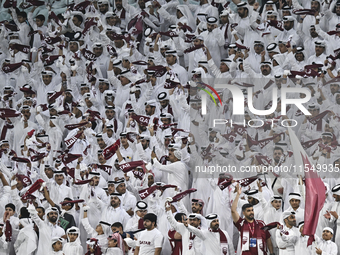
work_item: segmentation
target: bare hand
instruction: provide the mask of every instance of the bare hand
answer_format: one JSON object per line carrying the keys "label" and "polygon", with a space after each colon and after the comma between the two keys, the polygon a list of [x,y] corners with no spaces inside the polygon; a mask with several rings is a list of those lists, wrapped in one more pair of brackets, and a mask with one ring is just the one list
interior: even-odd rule
{"label": "bare hand", "polygon": [[154,151],[152,151],[151,156],[152,159],[156,158],[156,155]]}
{"label": "bare hand", "polygon": [[239,184],[240,183],[238,183],[235,188],[235,192],[239,195],[243,194],[242,193],[242,189]]}
{"label": "bare hand", "polygon": [[322,254],[322,250],[316,247],[315,247],[317,255],[318,254]]}
{"label": "bare hand", "polygon": [[326,215],[325,213],[324,216],[326,219],[330,219],[331,217],[331,216],[330,212],[326,211]]}
{"label": "bare hand", "polygon": [[338,219],[338,215],[336,211],[331,211],[329,212],[334,218]]}

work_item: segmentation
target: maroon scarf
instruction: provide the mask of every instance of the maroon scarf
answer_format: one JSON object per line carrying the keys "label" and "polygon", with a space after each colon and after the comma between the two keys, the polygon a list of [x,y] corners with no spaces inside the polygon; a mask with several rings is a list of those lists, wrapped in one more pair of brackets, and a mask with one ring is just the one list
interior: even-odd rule
{"label": "maroon scarf", "polygon": [[189,53],[204,47],[204,46],[205,45],[201,44],[197,46],[191,46],[191,47],[184,50],[184,53]]}
{"label": "maroon scarf", "polygon": [[3,127],[2,131],[1,132],[0,140],[4,140],[6,136],[8,128],[9,129],[15,128],[14,127],[14,125],[12,124],[10,124],[6,122],[4,126]]}
{"label": "maroon scarf", "polygon": [[268,156],[259,154],[260,155],[256,155],[255,157],[259,164],[262,165],[268,166],[271,165],[271,161],[272,161]]}
{"label": "maroon scarf", "polygon": [[186,196],[192,193],[197,191],[198,190],[194,188],[190,188],[192,189],[189,189],[180,193],[179,193],[173,197],[171,203],[177,202],[178,201],[182,199]]}
{"label": "maroon scarf", "polygon": [[15,50],[13,49],[17,49],[17,50],[27,54],[30,53],[30,46],[19,44],[15,43],[17,44],[12,44],[14,45],[10,46],[10,49]]}
{"label": "maroon scarf", "polygon": [[144,199],[153,193],[157,188],[157,186],[155,185],[150,187],[139,191],[139,195],[141,199]]}
{"label": "maroon scarf", "polygon": [[78,4],[73,7],[73,10],[76,11],[84,12],[86,8],[90,5],[91,5],[91,1],[85,1],[83,2],[82,2]]}
{"label": "maroon scarf", "polygon": [[182,24],[180,21],[178,24],[179,28],[185,32],[189,31],[191,34],[193,31],[193,29],[189,26],[186,24]]}
{"label": "maroon scarf", "polygon": [[281,31],[284,31],[283,24],[283,22],[282,21],[270,20],[271,21],[267,21],[267,22],[269,25],[274,27]]}
{"label": "maroon scarf", "polygon": [[40,189],[41,185],[41,183],[45,182],[42,179],[38,179],[27,191],[22,197],[22,199],[26,199],[26,197],[27,197],[39,189]]}
{"label": "maroon scarf", "polygon": [[65,141],[65,144],[69,150],[70,149],[72,148],[74,144],[82,134],[84,132],[81,132],[79,133],[74,136],[70,138]]}
{"label": "maroon scarf", "polygon": [[107,173],[110,175],[111,175],[112,171],[112,166],[106,165],[97,165],[98,168]]}
{"label": "maroon scarf", "polygon": [[117,57],[117,53],[115,48],[113,46],[107,45],[107,50],[111,57],[112,56]]}
{"label": "maroon scarf", "polygon": [[232,175],[231,178],[219,178],[218,180],[218,184],[217,184],[222,191],[226,188],[232,184],[232,179],[233,181]]}
{"label": "maroon scarf", "polygon": [[234,142],[237,136],[236,133],[232,132],[231,132],[227,134],[223,134],[222,137],[223,137],[229,141],[230,142]]}
{"label": "maroon scarf", "polygon": [[123,172],[126,173],[135,169],[136,167],[141,166],[145,163],[141,160],[138,161],[134,161],[119,165]]}
{"label": "maroon scarf", "polygon": [[12,238],[12,227],[9,220],[7,220],[6,223],[6,228],[5,232],[6,242],[11,242]]}
{"label": "maroon scarf", "polygon": [[321,131],[322,129],[322,121],[323,117],[327,115],[330,111],[328,110],[325,111],[312,118],[308,119],[309,122],[314,125],[317,125],[317,131]]}
{"label": "maroon scarf", "polygon": [[2,70],[6,73],[12,72],[16,70],[22,66],[22,62],[18,63],[16,63],[4,65],[2,68]]}
{"label": "maroon scarf", "polygon": [[84,126],[88,124],[87,122],[83,122],[83,123],[74,124],[66,125],[65,126],[66,129],[71,130],[75,129],[76,128]]}
{"label": "maroon scarf", "polygon": [[245,187],[249,185],[257,179],[257,176],[253,176],[253,177],[246,178],[239,180],[235,181],[237,182],[243,187]]}
{"label": "maroon scarf", "polygon": [[95,61],[97,57],[96,56],[94,53],[89,50],[88,50],[84,48],[84,49],[81,50],[82,55],[88,60],[91,61]]}
{"label": "maroon scarf", "polygon": [[159,32],[160,36],[161,35],[167,36],[171,38],[176,37],[178,37],[178,34],[176,32],[170,31],[166,31],[168,32]]}
{"label": "maroon scarf", "polygon": [[104,150],[102,154],[104,155],[105,160],[107,160],[111,158],[116,152],[120,145],[120,139],[118,139],[115,143],[105,149]]}
{"label": "maroon scarf", "polygon": [[320,138],[312,140],[311,140],[301,143],[302,147],[305,149],[307,149],[311,147],[316,143],[318,143],[316,142],[323,140]]}
{"label": "maroon scarf", "polygon": [[85,26],[82,32],[83,35],[85,35],[87,31],[88,32],[90,30],[91,26],[95,25],[97,24],[94,19],[95,18],[93,18],[89,19],[89,20],[85,22]]}
{"label": "maroon scarf", "polygon": [[56,14],[52,11],[49,15],[49,18],[54,20],[59,26],[62,26],[62,24]]}

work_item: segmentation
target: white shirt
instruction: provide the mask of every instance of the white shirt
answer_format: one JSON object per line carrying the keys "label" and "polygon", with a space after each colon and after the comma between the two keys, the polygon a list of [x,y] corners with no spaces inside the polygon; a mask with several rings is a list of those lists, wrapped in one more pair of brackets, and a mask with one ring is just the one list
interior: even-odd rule
{"label": "white shirt", "polygon": [[154,255],[155,249],[157,248],[161,248],[162,246],[164,237],[158,229],[154,228],[154,229],[150,231],[146,230],[142,231],[140,235],[138,242],[138,246],[140,247],[139,251],[139,255]]}

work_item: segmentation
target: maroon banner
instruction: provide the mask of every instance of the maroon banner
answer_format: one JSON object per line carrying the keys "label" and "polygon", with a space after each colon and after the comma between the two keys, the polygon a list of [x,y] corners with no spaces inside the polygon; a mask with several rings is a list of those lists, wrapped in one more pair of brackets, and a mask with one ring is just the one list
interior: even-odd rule
{"label": "maroon banner", "polygon": [[189,53],[201,48],[205,47],[203,46],[205,45],[201,44],[196,46],[191,46],[191,47],[184,50],[184,53]]}

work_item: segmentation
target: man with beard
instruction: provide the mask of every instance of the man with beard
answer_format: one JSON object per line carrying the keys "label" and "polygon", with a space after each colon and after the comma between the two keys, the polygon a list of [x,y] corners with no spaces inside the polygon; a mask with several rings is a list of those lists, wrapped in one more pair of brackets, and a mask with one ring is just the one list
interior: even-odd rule
{"label": "man with beard", "polygon": [[330,83],[330,93],[327,95],[328,99],[332,100],[332,97],[336,95],[335,94],[339,92],[340,85],[338,84],[340,83],[335,82],[334,83]]}
{"label": "man with beard", "polygon": [[[316,23],[316,16],[317,18],[320,14],[320,11],[327,10],[327,6],[325,9],[322,8],[320,0],[312,0],[310,3],[310,9],[314,11],[316,13],[312,15],[305,15],[305,17],[302,17],[303,21],[303,32],[306,34],[308,34],[308,32],[310,25],[315,25]],[[320,24],[323,30],[328,31],[328,21],[327,23],[327,19],[324,15],[323,17]],[[293,0],[293,5],[294,9],[302,9],[309,8],[309,6],[303,6],[299,4],[297,0]],[[335,27],[333,28],[329,27],[330,28],[332,29],[329,30],[333,30]]]}
{"label": "man with beard", "polygon": [[70,112],[74,111],[73,110],[73,107],[77,105],[73,100],[74,99],[73,95],[73,91],[71,89],[67,89],[66,91],[65,89],[65,94],[63,106],[64,108],[64,110],[66,110]]}
{"label": "man with beard", "polygon": [[154,100],[150,100],[145,103],[145,112],[147,116],[154,117],[156,116],[155,112],[156,110],[156,106],[157,102]]}
{"label": "man with beard", "polygon": [[[204,201],[202,199],[198,199],[195,198],[191,199],[191,210],[193,214],[198,214],[202,215],[203,213]],[[182,201],[183,200],[179,200],[177,205],[181,212],[184,212],[187,216],[189,213],[187,209],[184,205]]]}
{"label": "man with beard", "polygon": [[197,254],[202,254],[200,249],[201,245],[201,239],[187,229],[188,223],[194,228],[201,229],[200,227],[202,216],[198,214],[190,214],[188,218],[187,218],[185,213],[177,213],[174,217],[171,211],[171,206],[166,202],[166,210],[167,218],[171,226],[175,230],[169,230],[169,239],[171,243],[174,242],[175,246],[173,249],[173,255],[180,254],[192,255],[194,254],[199,255]]}
{"label": "man with beard", "polygon": [[322,64],[325,62],[326,58],[325,49],[326,45],[325,41],[316,41],[315,44],[315,55],[311,55],[308,60],[307,63],[309,65],[314,64],[312,63]]}
{"label": "man with beard", "polygon": [[229,235],[226,231],[220,229],[219,219],[217,214],[210,214],[206,216],[207,224],[209,228],[207,229],[199,229],[190,225],[185,221],[184,224],[188,230],[201,239],[202,239],[205,246],[205,254],[214,254],[218,255],[227,254],[233,254],[235,253],[233,244],[232,240]]}
{"label": "man with beard", "polygon": [[254,219],[254,214],[253,205],[249,204],[242,205],[242,212],[245,218],[241,218],[237,211],[237,207],[238,201],[242,191],[238,183],[236,189],[236,196],[232,204],[231,209],[234,224],[240,233],[240,237],[239,246],[237,250],[242,249],[242,255],[255,255],[262,254],[267,255],[267,251],[268,249],[271,255],[273,252],[273,248],[269,232],[261,229],[266,224],[262,221]]}
{"label": "man with beard", "polygon": [[101,219],[101,221],[110,222],[119,222],[123,224],[124,228],[125,228],[127,222],[130,218],[129,214],[127,213],[125,209],[122,208],[121,204],[122,194],[118,193],[113,193],[110,195],[111,201],[110,199],[110,204],[108,205],[100,201],[102,214]]}
{"label": "man with beard", "polygon": [[221,61],[221,54],[220,47],[224,46],[225,42],[225,40],[221,31],[222,30],[218,28],[218,19],[214,17],[207,17],[207,31],[202,32],[200,35],[203,37],[204,43],[208,49],[215,64],[219,66]]}
{"label": "man with beard", "polygon": [[64,229],[63,229],[57,225],[57,221],[59,217],[59,212],[57,208],[55,207],[48,208],[46,211],[46,216],[45,221],[41,220],[33,204],[30,204],[27,209],[30,214],[31,218],[37,226],[39,229],[39,238],[38,247],[36,255],[46,255],[46,252],[49,251],[51,246],[52,246],[52,242],[51,241],[53,237],[66,237]]}
{"label": "man with beard", "polygon": [[[302,41],[301,40],[300,36],[299,36],[294,28],[294,24],[296,21],[294,17],[292,16],[287,16],[283,18],[284,26],[284,31],[277,36],[276,39],[276,43],[278,43],[280,41],[288,42],[289,39],[291,42],[290,44],[293,45],[301,46]],[[291,40],[290,39],[291,36]]]}
{"label": "man with beard", "polygon": [[103,139],[103,138],[102,134],[97,134],[96,137],[98,145],[101,150],[105,149],[107,146],[107,145]]}
{"label": "man with beard", "polygon": [[[264,220],[263,202],[264,203],[266,201],[263,201],[263,197],[261,200],[259,194],[259,190],[253,189],[244,192],[248,197],[248,203],[252,205],[254,210],[254,217],[259,220]],[[256,214],[256,218],[255,216]]]}
{"label": "man with beard", "polygon": [[161,232],[156,228],[157,226],[157,217],[154,213],[149,213],[144,216],[144,220],[143,224],[145,228],[145,229],[140,235],[138,239],[138,243],[135,249],[135,255],[141,254],[146,255],[160,255],[162,250],[163,240],[164,238]]}
{"label": "man with beard", "polygon": [[338,1],[333,1],[331,4],[330,8],[329,8],[327,3],[324,7],[324,13],[327,20],[328,18],[328,26],[329,30],[334,30],[336,26],[336,25],[340,23],[340,2]]}
{"label": "man with beard", "polygon": [[[158,160],[155,153],[153,152],[152,151],[151,157],[153,161],[153,166],[159,170],[163,172],[168,174],[168,182],[178,187],[182,190],[187,190],[188,188],[188,171],[185,164],[181,161],[182,155],[181,149],[177,149],[173,148],[169,150],[169,155],[168,159],[171,163],[167,165],[162,165]],[[187,198],[189,197],[185,197],[183,202],[186,206],[188,201]],[[171,192],[169,192],[169,195],[172,196],[176,195],[175,191]]]}
{"label": "man with beard", "polygon": [[142,135],[144,136],[139,136],[139,138],[137,140],[136,148],[138,153],[135,153],[133,160],[135,161],[139,160],[143,160],[149,162],[151,161],[151,152],[150,145],[149,147],[151,137],[146,135]]}
{"label": "man with beard", "polygon": [[[292,191],[293,189],[290,184],[287,180],[288,179],[281,176],[274,175],[273,173],[269,173],[269,175],[272,179],[272,183],[271,187],[274,193],[274,195],[281,196],[285,199],[288,196],[290,190]],[[273,157],[273,166],[280,166],[286,164],[287,164],[284,159],[283,161],[284,153],[284,152],[282,148],[278,146],[274,148]],[[287,205],[286,208],[288,207]]]}
{"label": "man with beard", "polygon": [[121,196],[120,198],[121,202],[121,206],[131,217],[134,213],[133,208],[135,207],[137,200],[135,196],[129,191],[126,189],[126,185],[125,178],[121,178],[113,182],[114,186],[115,184],[115,192],[120,194]]}
{"label": "man with beard", "polygon": [[296,224],[295,213],[293,212],[287,212],[289,211],[282,213],[282,218],[284,223],[283,230],[288,232],[289,234],[287,235],[283,233],[278,228],[276,231],[276,238],[277,244],[280,250],[280,255],[294,255],[295,251],[294,246],[300,234],[299,230],[296,228]]}
{"label": "man with beard", "polygon": [[115,0],[114,3],[114,5],[115,13],[120,20],[120,26],[121,28],[125,28],[126,27],[129,20],[130,20],[130,16],[129,14],[123,6],[122,0]]}
{"label": "man with beard", "polygon": [[101,73],[98,75],[101,77],[107,79],[107,73],[110,61],[110,59],[104,52],[102,43],[95,43],[93,46],[93,53],[96,55],[96,59],[94,63],[95,63],[97,67],[99,67]]}
{"label": "man with beard", "polygon": [[[307,65],[307,59],[310,54],[308,56],[307,54],[303,47],[297,47],[294,55],[293,52],[291,48],[288,49],[287,59],[285,63],[289,63],[291,67],[291,70],[298,71],[303,71],[304,66]],[[314,46],[314,41],[313,44]],[[314,52],[313,53],[314,55]]]}
{"label": "man with beard", "polygon": [[301,31],[299,29],[297,32],[300,36],[302,38],[304,47],[306,50],[307,56],[310,56],[315,54],[315,42],[318,41],[322,40],[321,34],[320,36],[316,30],[316,29],[315,25],[311,25],[309,29],[309,34],[305,34]]}
{"label": "man with beard", "polygon": [[271,73],[272,67],[271,69],[271,64],[272,63],[264,61],[266,62],[261,62],[260,67],[260,74],[255,72],[249,65],[250,64],[244,63],[244,69],[246,73],[248,73],[251,78],[273,78],[273,76]]}
{"label": "man with beard", "polygon": [[134,153],[130,145],[129,144],[127,137],[127,133],[121,133],[120,135],[120,139],[121,145],[119,149],[120,152],[122,156],[123,157],[127,159],[128,158],[132,159]]}
{"label": "man with beard", "polygon": [[236,29],[237,35],[236,33],[237,37],[241,40],[244,40],[245,35],[247,30],[248,32],[251,21],[250,20],[250,13],[249,11],[251,7],[245,2],[241,2],[241,0],[237,5],[237,15],[234,16],[233,19],[235,23],[238,23],[238,28]]}

